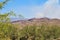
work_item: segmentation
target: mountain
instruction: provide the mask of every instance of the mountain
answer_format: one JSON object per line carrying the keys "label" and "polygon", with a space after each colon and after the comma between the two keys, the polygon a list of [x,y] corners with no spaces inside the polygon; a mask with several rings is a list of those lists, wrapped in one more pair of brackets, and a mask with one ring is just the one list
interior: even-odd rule
{"label": "mountain", "polygon": [[60,27],[60,19],[55,19],[43,18],[30,18],[32,19],[23,20],[19,20],[11,22],[14,24],[18,24],[18,25],[23,27],[27,25],[27,26],[30,25],[38,25],[36,26],[44,24],[49,25],[59,25]]}

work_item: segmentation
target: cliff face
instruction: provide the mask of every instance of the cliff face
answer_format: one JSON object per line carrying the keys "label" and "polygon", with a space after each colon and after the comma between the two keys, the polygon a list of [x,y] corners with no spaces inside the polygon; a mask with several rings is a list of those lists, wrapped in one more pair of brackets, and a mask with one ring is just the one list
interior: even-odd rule
{"label": "cliff face", "polygon": [[18,24],[19,26],[20,28],[20,26],[23,27],[27,25],[37,25],[38,26],[43,24],[50,25],[59,25],[60,27],[60,19],[55,19],[43,18],[31,18],[33,19],[23,20],[19,20],[11,22],[14,24]]}

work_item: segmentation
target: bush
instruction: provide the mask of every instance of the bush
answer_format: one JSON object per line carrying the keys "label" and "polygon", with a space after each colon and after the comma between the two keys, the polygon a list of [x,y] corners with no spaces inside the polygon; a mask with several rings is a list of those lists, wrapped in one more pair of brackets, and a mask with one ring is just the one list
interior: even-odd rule
{"label": "bush", "polygon": [[20,33],[20,35],[21,33],[20,38],[25,37],[26,38],[27,36],[27,39],[36,40],[51,40],[56,39],[60,37],[60,27],[56,25],[48,26],[49,25],[45,26],[47,25],[43,25],[41,26],[27,26],[22,29]]}
{"label": "bush", "polygon": [[9,17],[11,15],[8,13],[4,14],[0,14],[0,38],[1,40],[6,39],[6,40],[10,39],[14,39],[10,37],[13,37],[13,35],[15,40],[17,29],[18,28],[15,28],[14,24],[12,24]]}

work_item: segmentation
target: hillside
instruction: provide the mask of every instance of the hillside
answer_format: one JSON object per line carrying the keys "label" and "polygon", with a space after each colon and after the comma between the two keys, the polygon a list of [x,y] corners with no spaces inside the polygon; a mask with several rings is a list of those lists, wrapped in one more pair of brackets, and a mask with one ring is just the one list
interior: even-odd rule
{"label": "hillside", "polygon": [[27,25],[37,25],[38,26],[43,24],[50,25],[50,26],[53,25],[60,25],[60,19],[55,19],[43,18],[30,18],[32,19],[24,20],[19,20],[11,22],[14,24],[18,24],[19,28],[21,25],[23,27]]}

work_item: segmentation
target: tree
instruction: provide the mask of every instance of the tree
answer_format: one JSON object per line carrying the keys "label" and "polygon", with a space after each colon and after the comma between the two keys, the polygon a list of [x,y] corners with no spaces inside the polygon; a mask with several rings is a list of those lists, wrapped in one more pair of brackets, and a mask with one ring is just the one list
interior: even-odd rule
{"label": "tree", "polygon": [[[12,10],[11,12],[6,13],[2,14],[0,14],[0,40],[13,40],[13,38],[10,38],[14,36],[15,37],[16,36],[16,32],[17,30],[11,22],[10,20],[10,16],[14,15],[13,14]],[[7,2],[8,0],[3,1],[5,2],[0,2],[0,9],[2,9]],[[14,37],[14,39],[15,39],[15,38]]]}
{"label": "tree", "polygon": [[4,0],[6,1],[0,2],[0,8],[1,10],[4,6],[9,0]]}

